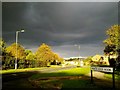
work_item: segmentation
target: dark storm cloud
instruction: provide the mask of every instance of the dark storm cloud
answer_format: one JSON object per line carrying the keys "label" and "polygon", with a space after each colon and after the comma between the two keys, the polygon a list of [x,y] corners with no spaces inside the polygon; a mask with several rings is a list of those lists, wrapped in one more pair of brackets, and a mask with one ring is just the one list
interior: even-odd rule
{"label": "dark storm cloud", "polygon": [[3,17],[3,37],[6,42],[11,43],[15,41],[15,31],[21,28],[23,28],[26,30],[24,34],[20,34],[20,38],[19,41],[24,44],[27,48],[33,47],[33,46],[37,47],[42,43],[44,42],[53,46],[70,45],[79,44],[83,44],[83,46],[94,43],[98,45],[102,43],[102,41],[106,38],[105,34],[105,30],[109,28],[112,24],[117,24],[117,12],[118,12],[117,8],[117,4],[115,1],[114,3],[106,2],[99,3],[97,2],[92,3],[90,2],[82,3],[84,2],[69,2],[71,3],[65,2],[59,2],[54,3],[50,2],[44,2],[46,3],[40,2],[35,3],[31,2],[23,3],[22,2],[16,3],[8,3],[4,2],[3,5],[3,13],[2,11]]}

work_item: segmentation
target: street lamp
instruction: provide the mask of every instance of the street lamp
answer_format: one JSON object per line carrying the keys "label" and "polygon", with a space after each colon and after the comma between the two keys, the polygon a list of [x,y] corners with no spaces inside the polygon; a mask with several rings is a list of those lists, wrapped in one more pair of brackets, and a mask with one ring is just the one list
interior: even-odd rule
{"label": "street lamp", "polygon": [[[81,60],[80,59],[80,54],[79,52],[79,57],[80,67],[84,66],[83,65],[83,61]],[[76,45],[76,44],[73,46],[78,46],[78,49],[80,53],[80,45]]]}
{"label": "street lamp", "polygon": [[15,69],[17,69],[17,48],[18,38],[18,34],[19,32],[24,33],[24,29],[20,29],[22,30],[16,31],[16,56],[15,65]]}

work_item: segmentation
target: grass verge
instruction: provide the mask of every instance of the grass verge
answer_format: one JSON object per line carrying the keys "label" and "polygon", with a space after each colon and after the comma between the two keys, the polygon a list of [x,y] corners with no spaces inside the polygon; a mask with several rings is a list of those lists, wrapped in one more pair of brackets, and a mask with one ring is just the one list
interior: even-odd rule
{"label": "grass verge", "polygon": [[[56,72],[47,73],[35,74],[33,75],[29,78],[30,82],[38,88],[55,88],[59,89],[72,88],[90,88],[91,86],[89,79],[88,80],[86,79],[87,80],[82,80],[81,77],[82,76],[89,73],[90,72],[90,68],[88,67],[86,68],[74,68],[66,70],[60,70]],[[92,86],[92,88],[96,88],[96,86]]]}
{"label": "grass verge", "polygon": [[0,74],[5,74],[14,73],[21,72],[32,71],[39,70],[47,68],[48,67],[42,67],[38,68],[31,68],[19,69],[15,69],[17,70],[13,69],[5,70],[1,70]]}
{"label": "grass verge", "polygon": [[[15,70],[15,69],[1,70],[0,69],[0,74],[4,74],[15,73],[20,72],[33,71],[45,69],[49,67],[41,67],[37,68],[31,68],[19,69]],[[55,65],[51,65],[49,68],[59,68],[63,66]]]}
{"label": "grass verge", "polygon": [[32,75],[30,78],[32,80],[33,79],[37,79],[43,77],[54,77],[67,76],[81,76],[86,74],[90,72],[90,68],[88,67],[86,68],[76,68],[65,70],[60,70],[56,72],[47,73],[43,73],[39,74],[40,73]]}
{"label": "grass verge", "polygon": [[[109,79],[112,79],[112,76],[114,75],[110,74],[106,74],[103,76]],[[115,74],[115,80],[120,80],[120,75]]]}

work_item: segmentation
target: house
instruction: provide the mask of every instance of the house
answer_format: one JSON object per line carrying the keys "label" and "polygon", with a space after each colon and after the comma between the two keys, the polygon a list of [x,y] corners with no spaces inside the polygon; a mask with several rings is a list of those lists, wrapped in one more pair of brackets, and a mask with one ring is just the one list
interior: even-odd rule
{"label": "house", "polygon": [[109,64],[108,56],[100,55],[96,54],[98,55],[93,56],[92,61],[98,64],[110,65]]}
{"label": "house", "polygon": [[83,59],[84,61],[85,57],[79,57],[81,58],[77,57],[71,57],[66,59],[65,57],[65,64],[68,65],[80,65],[78,64],[82,63],[81,65],[83,66]]}

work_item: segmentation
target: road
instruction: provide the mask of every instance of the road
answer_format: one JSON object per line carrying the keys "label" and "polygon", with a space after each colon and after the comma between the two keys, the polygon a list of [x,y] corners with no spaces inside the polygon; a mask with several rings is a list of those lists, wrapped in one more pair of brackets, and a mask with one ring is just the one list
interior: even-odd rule
{"label": "road", "polygon": [[77,67],[74,65],[71,66],[60,67],[54,68],[47,68],[40,70],[39,71],[43,73],[47,73],[46,72],[48,73],[55,72],[59,70],[65,70]]}

